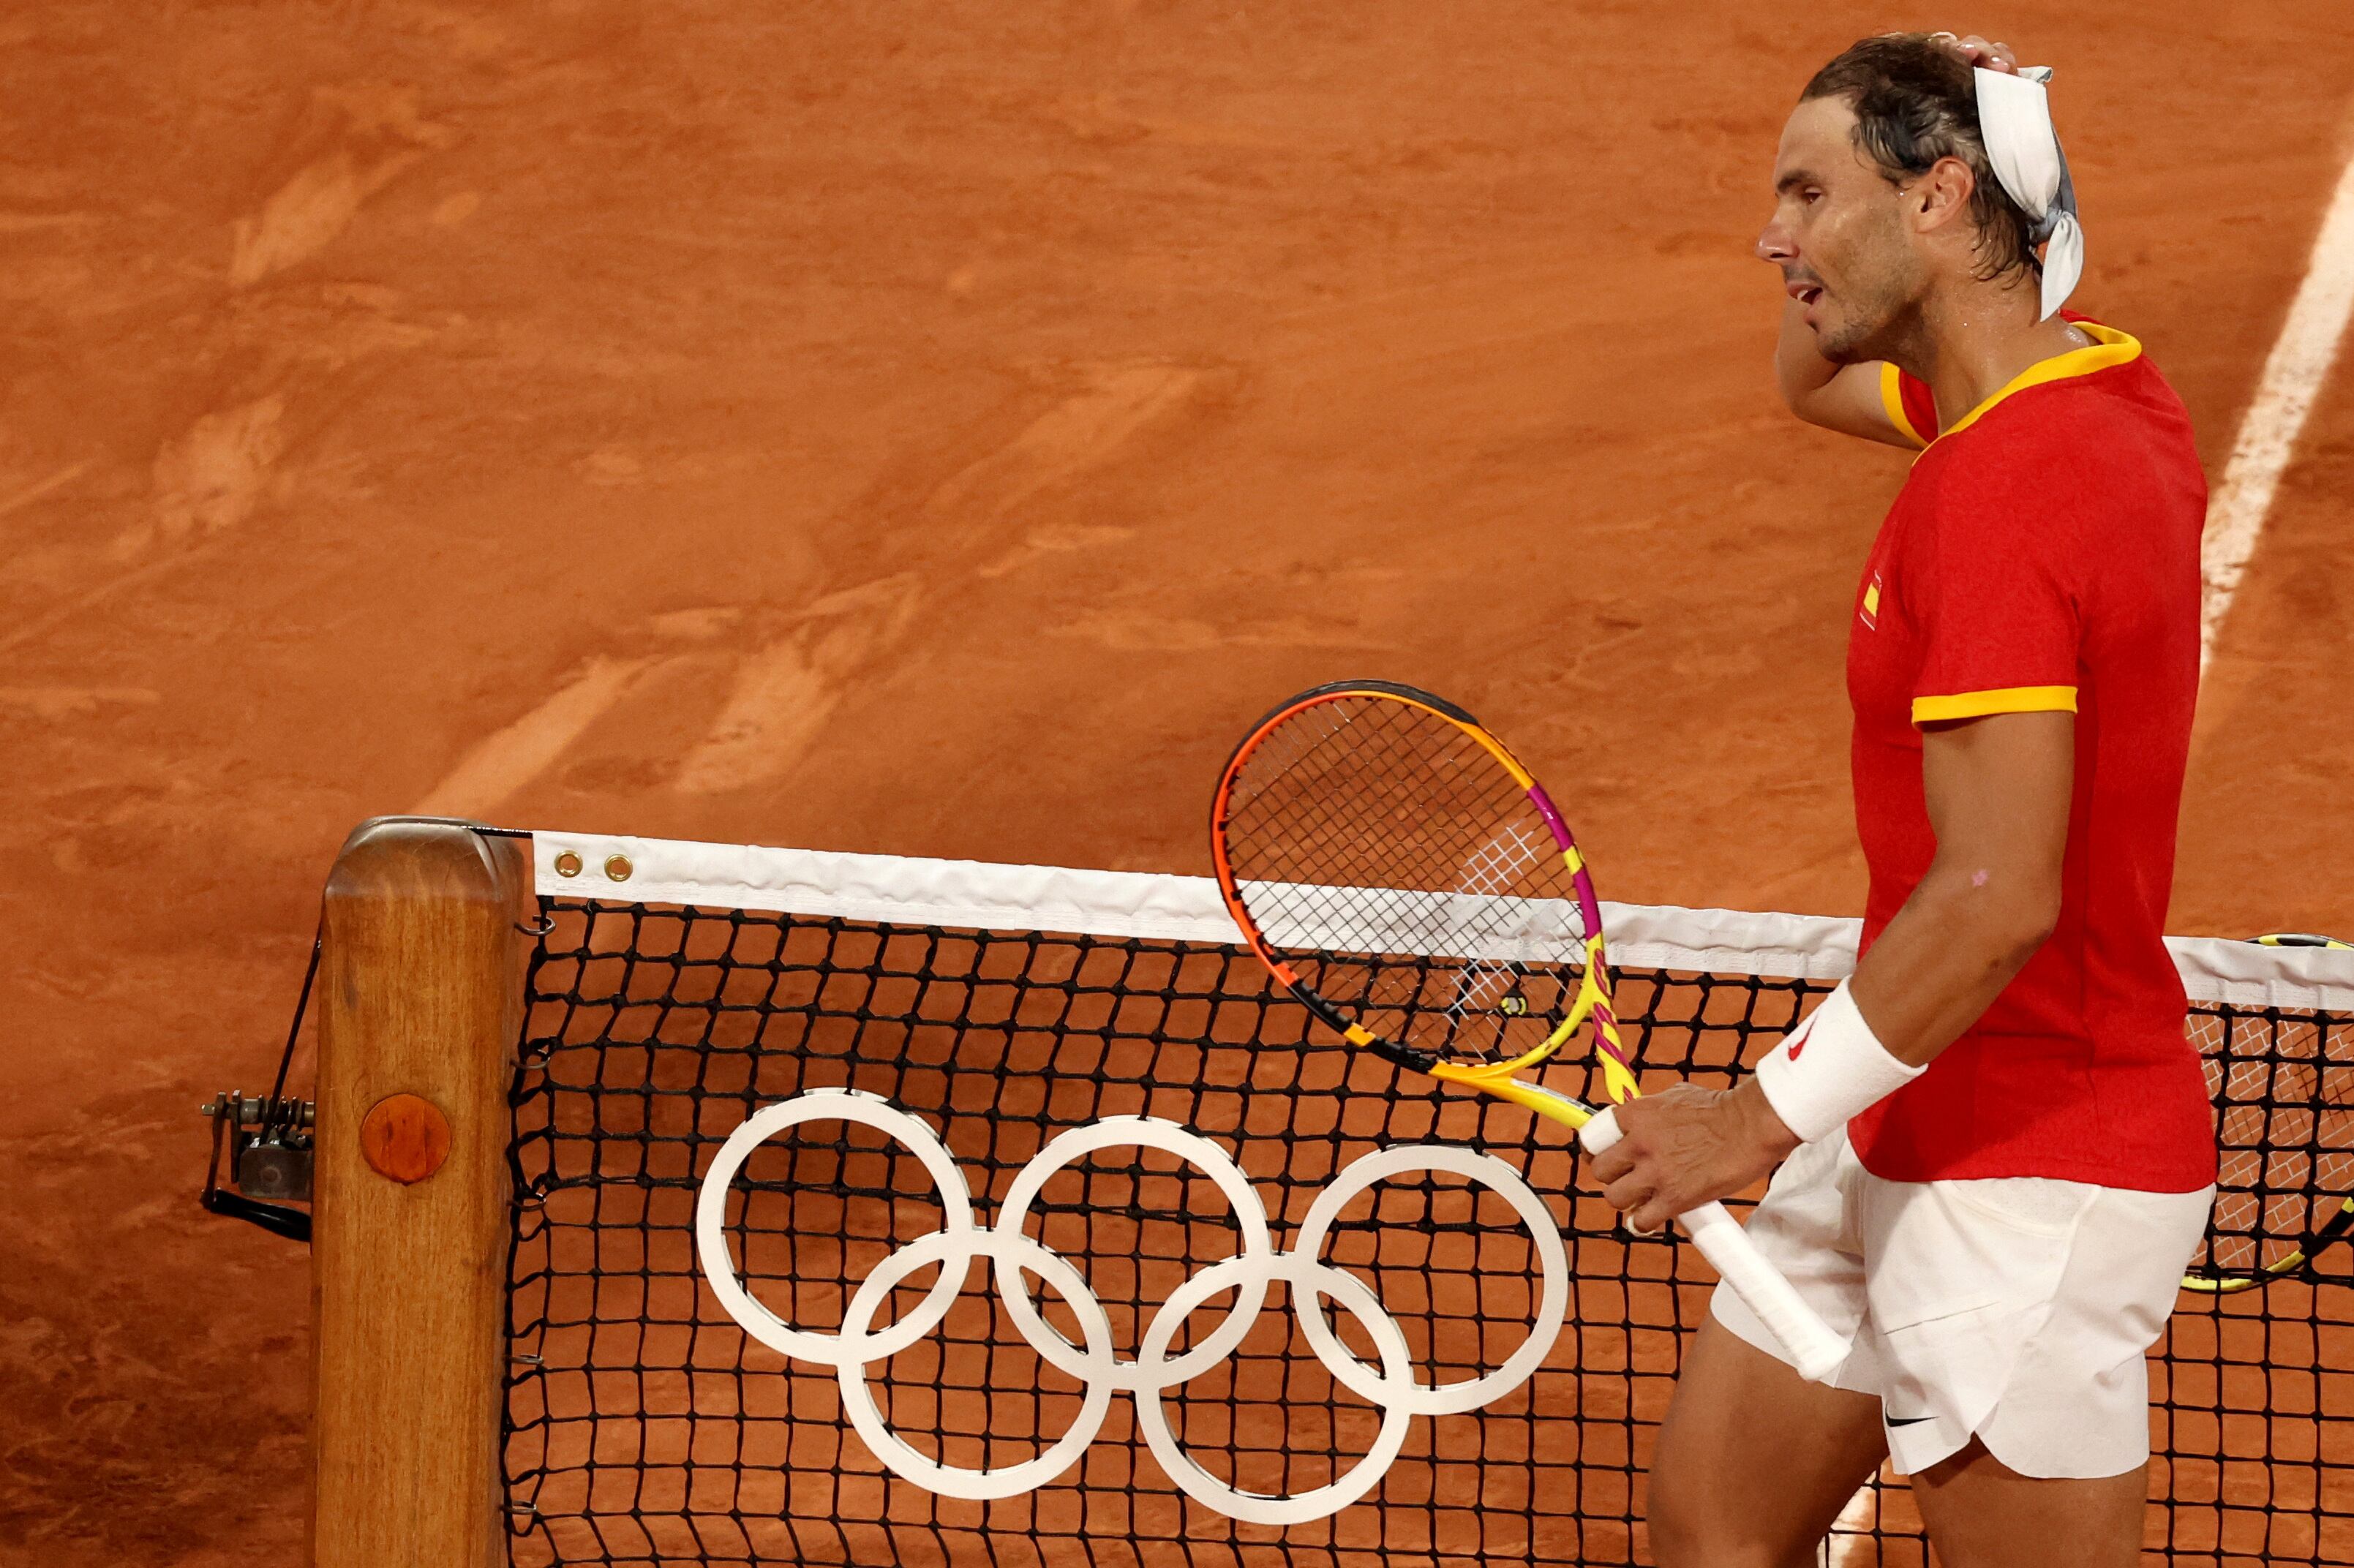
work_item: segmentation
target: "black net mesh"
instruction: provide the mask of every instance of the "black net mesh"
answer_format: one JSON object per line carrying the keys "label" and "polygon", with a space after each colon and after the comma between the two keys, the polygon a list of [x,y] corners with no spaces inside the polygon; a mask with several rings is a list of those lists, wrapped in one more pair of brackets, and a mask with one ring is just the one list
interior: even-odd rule
{"label": "black net mesh", "polygon": [[[1643,1563],[1642,1473],[1683,1339],[1707,1308],[1706,1266],[1681,1245],[1624,1240],[1552,1129],[1514,1107],[1446,1090],[1316,1035],[1245,950],[1222,946],[969,930],[547,899],[514,1094],[515,1191],[505,1467],[515,1563]],[[701,1179],[731,1133],[759,1107],[818,1087],[866,1090],[923,1121],[947,1148],[984,1224],[1051,1137],[1107,1117],[1149,1114],[1203,1134],[1240,1164],[1282,1245],[1341,1167],[1378,1147],[1426,1140],[1476,1144],[1519,1171],[1561,1224],[1575,1277],[1568,1321],[1535,1374],[1479,1410],[1411,1417],[1394,1461],[1367,1498],[1327,1518],[1280,1527],[1240,1522],[1182,1493],[1146,1446],[1134,1394],[1113,1393],[1076,1462],[1045,1485],[986,1502],[944,1497],[887,1471],[846,1418],[843,1378],[748,1337],[700,1275],[694,1226]],[[2153,1366],[2152,1558],[2183,1564],[2354,1562],[2354,1302],[2335,1277],[2233,1295],[2186,1295]],[[907,1149],[864,1125],[813,1119],[759,1146],[727,1189],[722,1225],[731,1266],[778,1318],[814,1331],[835,1330],[859,1285],[897,1248],[942,1226],[935,1179]],[[1401,1330],[1423,1382],[1453,1382],[1497,1366],[1530,1335],[1539,1261],[1521,1219],[1492,1192],[1447,1174],[1386,1179],[1344,1207],[1322,1255],[1362,1279]],[[935,1324],[862,1370],[880,1418],[913,1454],[944,1466],[993,1469],[1036,1457],[1086,1416],[1086,1387],[1031,1348],[983,1263]],[[1278,1286],[1235,1348],[1160,1395],[1172,1435],[1209,1477],[1250,1493],[1296,1495],[1342,1478],[1378,1439],[1383,1412],[1333,1379]],[[1126,1359],[1179,1285],[1240,1245],[1230,1198],[1201,1172],[1161,1153],[1114,1146],[1066,1165],[1040,1186],[1026,1231],[1079,1269]],[[1649,1073],[1722,1085],[1791,1025],[1819,982],[1630,969],[1617,982],[1628,1043]],[[2347,1051],[2349,1025],[2306,1015],[2202,1007],[2195,1024],[2217,1086],[2256,1082],[2244,1064]],[[1925,1564],[1925,1552],[1901,1484],[1850,1507],[1829,1561]],[[926,1265],[873,1306],[878,1325],[919,1314],[939,1272]],[[1214,1296],[1169,1336],[1180,1355],[1234,1310],[1233,1293]],[[1076,1341],[1083,1330],[1054,1287],[1024,1277],[1046,1323]],[[1359,1358],[1378,1360],[1367,1330],[1346,1310],[1312,1301]],[[2281,1139],[2320,1138],[2310,1116],[2257,1118]],[[1583,1067],[1562,1065],[1549,1081],[1585,1094]]]}

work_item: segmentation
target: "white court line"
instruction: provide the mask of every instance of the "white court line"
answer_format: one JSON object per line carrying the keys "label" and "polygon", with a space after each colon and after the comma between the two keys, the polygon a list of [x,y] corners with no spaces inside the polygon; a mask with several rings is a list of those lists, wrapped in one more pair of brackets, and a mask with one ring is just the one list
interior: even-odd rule
{"label": "white court line", "polygon": [[2239,429],[2220,490],[2211,501],[2202,548],[2201,673],[2203,676],[2294,447],[2337,355],[2354,303],[2354,159],[2343,171],[2299,288]]}

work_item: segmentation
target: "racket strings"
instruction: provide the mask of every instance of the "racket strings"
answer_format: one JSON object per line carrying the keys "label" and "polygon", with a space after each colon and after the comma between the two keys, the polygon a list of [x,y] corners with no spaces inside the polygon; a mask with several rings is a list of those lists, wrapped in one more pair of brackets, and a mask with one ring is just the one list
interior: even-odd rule
{"label": "racket strings", "polygon": [[[1507,821],[1498,841],[1466,853],[1461,825],[1534,814],[1517,785],[1477,743],[1443,719],[1428,719],[1455,747],[1434,749],[1426,729],[1412,752],[1400,756],[1394,714],[1419,714],[1402,704],[1380,702],[1375,734],[1344,733],[1342,725],[1322,721],[1341,702],[1313,707],[1271,734],[1237,780],[1226,829],[1231,850],[1247,853],[1253,865],[1236,872],[1266,882],[1289,881],[1323,889],[1347,885],[1358,899],[1396,915],[1428,907],[1415,893],[1509,893],[1513,877],[1558,852],[1543,841],[1541,855],[1529,853],[1536,836]],[[1287,730],[1312,726],[1316,732],[1284,746]]]}
{"label": "racket strings", "polygon": [[[1500,924],[1510,923],[1515,931],[1526,930],[1534,906],[1513,892],[1549,856],[1557,859],[1560,852],[1548,832],[1541,844],[1519,825],[1508,825],[1469,860],[1463,870],[1464,891],[1475,896],[1502,899],[1509,912]],[[1460,1027],[1465,1012],[1495,1012],[1512,1017],[1517,1010],[1525,1014],[1527,965],[1511,960],[1475,959],[1466,963],[1456,978],[1457,1001],[1447,1009],[1450,1022]]]}
{"label": "racket strings", "polygon": [[1379,1034],[1467,1065],[1512,1059],[1540,1046],[1575,998],[1586,936],[1559,844],[1525,789],[1479,741],[1450,720],[1394,698],[1351,695],[1298,709],[1260,738],[1231,779],[1223,832],[1235,886],[1263,936],[1309,987]]}
{"label": "racket strings", "polygon": [[2205,1050],[2211,1093],[2218,1104],[2219,1177],[2206,1242],[2191,1272],[2212,1280],[2258,1279],[2300,1267],[2317,1242],[2354,1221],[2345,1206],[2354,1192],[2354,1027],[2338,1020],[2269,1009],[2225,1015],[2212,1025],[2225,1032],[2218,1049]]}

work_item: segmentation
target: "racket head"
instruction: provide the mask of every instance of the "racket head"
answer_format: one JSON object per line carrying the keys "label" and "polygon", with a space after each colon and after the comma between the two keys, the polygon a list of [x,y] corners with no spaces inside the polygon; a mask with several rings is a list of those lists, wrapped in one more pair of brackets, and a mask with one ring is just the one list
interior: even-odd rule
{"label": "racket head", "polygon": [[1212,851],[1221,893],[1249,945],[1286,987],[1331,1027],[1416,1069],[1503,1075],[1543,1059],[1586,1024],[1607,1022],[1607,979],[1598,902],[1575,842],[1547,794],[1512,754],[1466,710],[1419,689],[1387,682],[1354,681],[1321,685],[1286,700],[1256,724],[1225,765],[1213,806]]}
{"label": "racket head", "polygon": [[[2317,1256],[2354,1229],[2354,1023],[2323,1014],[2273,1009],[2251,1009],[2196,1019],[2200,1030],[2223,1032],[2200,1041],[2218,1113],[2219,1173],[2207,1234],[2185,1277],[2186,1289],[2227,1295],[2257,1288],[2279,1279],[2313,1274]],[[2278,933],[2250,938],[2264,946],[2347,948],[2354,944],[2317,934]]]}

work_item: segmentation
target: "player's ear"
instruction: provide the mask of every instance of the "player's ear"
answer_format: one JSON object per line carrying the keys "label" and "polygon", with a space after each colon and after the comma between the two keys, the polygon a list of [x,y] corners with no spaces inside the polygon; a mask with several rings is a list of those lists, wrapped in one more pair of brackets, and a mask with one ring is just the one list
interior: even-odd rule
{"label": "player's ear", "polygon": [[1913,182],[1906,190],[1907,216],[1916,231],[1925,234],[1944,229],[1957,221],[1965,221],[1976,189],[1976,176],[1967,163],[1957,157],[1950,156],[1939,159],[1931,168]]}

